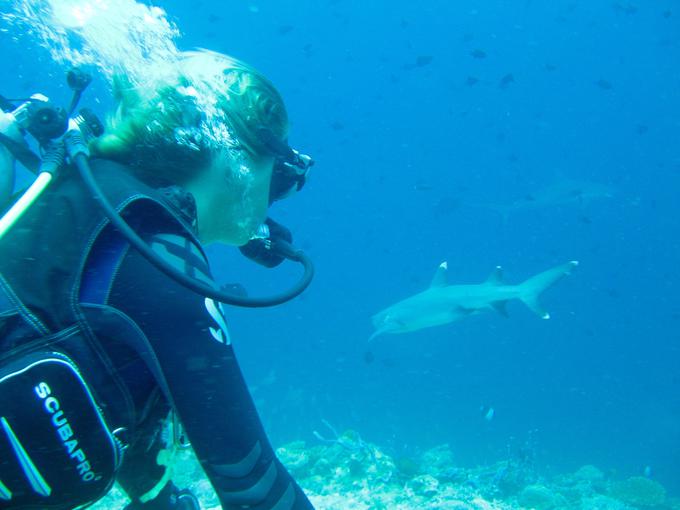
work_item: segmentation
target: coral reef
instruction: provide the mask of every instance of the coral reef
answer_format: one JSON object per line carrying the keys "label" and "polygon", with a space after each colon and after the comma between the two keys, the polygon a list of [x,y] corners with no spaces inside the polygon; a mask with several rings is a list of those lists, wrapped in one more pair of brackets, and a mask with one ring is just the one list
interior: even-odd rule
{"label": "coral reef", "polygon": [[566,499],[561,495],[551,490],[543,485],[529,485],[521,491],[517,499],[520,506],[524,508],[529,508],[537,510],[550,510],[559,507],[564,507],[566,503]]}
{"label": "coral reef", "polygon": [[613,482],[610,486],[608,492],[610,496],[625,503],[643,508],[653,508],[664,504],[666,497],[666,492],[663,486],[656,481],[643,477],[637,476],[621,481]]}
{"label": "coral reef", "polygon": [[[394,459],[372,443],[364,441],[358,433],[350,430],[338,433],[327,423],[330,432],[323,435],[315,431],[315,445],[297,441],[279,447],[277,454],[309,496],[318,510],[680,510],[678,499],[667,498],[665,489],[656,481],[642,477],[634,477],[623,480],[611,480],[596,466],[586,465],[573,472],[546,479],[538,475],[531,455],[522,454],[492,465],[467,468],[456,465],[449,445],[440,445],[415,457]],[[178,486],[190,488],[200,497],[203,510],[218,510],[220,506],[198,463],[189,450],[176,452],[171,475]],[[92,507],[96,510],[120,510],[126,501],[120,490],[115,487],[105,500]]]}

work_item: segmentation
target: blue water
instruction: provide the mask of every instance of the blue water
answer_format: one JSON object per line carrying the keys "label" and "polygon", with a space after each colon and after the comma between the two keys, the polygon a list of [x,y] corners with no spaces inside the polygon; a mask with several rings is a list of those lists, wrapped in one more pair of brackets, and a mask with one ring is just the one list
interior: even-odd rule
{"label": "blue water", "polygon": [[[243,58],[267,74],[285,97],[291,120],[291,144],[316,157],[315,173],[302,194],[274,206],[271,216],[293,229],[296,242],[314,258],[318,277],[299,300],[271,310],[230,310],[232,333],[245,372],[274,443],[300,438],[314,442],[313,429],[326,434],[322,419],[341,429],[350,428],[394,454],[406,456],[447,441],[462,466],[504,459],[528,443],[542,472],[562,472],[589,463],[618,476],[639,475],[647,467],[674,494],[680,493],[680,271],[680,206],[680,7],[674,1],[440,1],[416,2],[298,1],[188,2],[158,1],[182,30],[181,48],[205,47]],[[553,318],[543,322],[519,303],[509,305],[510,319],[490,313],[445,326],[404,335],[381,337],[369,345],[372,313],[427,287],[439,262],[448,261],[451,283],[479,283],[499,264],[511,284],[572,258],[581,262],[578,271],[545,294],[543,301]],[[491,205],[532,198],[544,188],[568,179],[607,185],[614,196],[512,213],[506,221]],[[276,291],[294,280],[297,268],[288,265],[270,272],[253,266],[233,250],[212,249],[217,273],[226,281],[242,281],[254,294]],[[12,63],[2,86],[15,94],[52,89],[58,74],[43,51],[35,47],[23,63],[11,57],[19,51],[2,33],[3,51]],[[479,406],[493,406],[496,416],[486,421]],[[97,97],[106,105],[106,93],[98,83]]]}

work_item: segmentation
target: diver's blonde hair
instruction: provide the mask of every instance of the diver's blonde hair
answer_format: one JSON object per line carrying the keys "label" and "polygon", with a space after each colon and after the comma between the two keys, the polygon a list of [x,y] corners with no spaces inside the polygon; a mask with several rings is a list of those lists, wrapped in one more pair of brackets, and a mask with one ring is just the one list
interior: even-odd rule
{"label": "diver's blonde hair", "polygon": [[169,64],[169,71],[150,83],[134,84],[122,74],[114,78],[113,85],[117,108],[107,121],[107,128],[103,136],[93,142],[93,155],[117,160],[132,166],[142,179],[152,184],[183,184],[215,158],[224,158],[230,152],[244,150],[253,156],[268,155],[268,147],[258,134],[263,128],[282,141],[287,138],[288,118],[282,98],[270,81],[250,66],[241,61],[219,53],[200,50],[182,53],[176,62]]}

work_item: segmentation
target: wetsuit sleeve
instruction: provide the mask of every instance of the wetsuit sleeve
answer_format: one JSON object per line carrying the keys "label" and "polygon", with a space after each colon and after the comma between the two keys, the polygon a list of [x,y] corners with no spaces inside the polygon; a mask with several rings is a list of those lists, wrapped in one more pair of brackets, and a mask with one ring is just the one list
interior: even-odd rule
{"label": "wetsuit sleeve", "polygon": [[[129,315],[146,334],[165,376],[172,401],[199,460],[217,493],[223,509],[292,510],[314,509],[305,495],[277,458],[267,438],[235,356],[220,307],[215,303],[191,292],[159,272],[134,250],[130,250],[123,260],[111,290],[109,303]],[[171,262],[193,276],[200,277],[208,271],[206,262],[190,241],[178,236],[157,236],[152,245]]]}

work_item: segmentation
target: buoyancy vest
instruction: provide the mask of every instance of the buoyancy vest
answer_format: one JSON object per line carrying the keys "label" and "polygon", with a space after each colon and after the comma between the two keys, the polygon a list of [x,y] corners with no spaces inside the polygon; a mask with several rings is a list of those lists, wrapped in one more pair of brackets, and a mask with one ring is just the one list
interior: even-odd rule
{"label": "buoyancy vest", "polygon": [[[0,242],[0,275],[40,324],[49,331],[56,331],[74,323],[78,315],[77,305],[83,274],[94,245],[109,222],[105,215],[75,171],[66,171],[57,178],[43,198],[36,202]],[[93,160],[91,166],[98,183],[110,202],[126,219],[145,233],[161,228],[194,237],[193,227],[188,221],[195,221],[195,212],[180,209],[177,200],[169,197],[167,190],[159,190],[151,188],[135,178],[126,166],[107,160]]]}
{"label": "buoyancy vest", "polygon": [[[144,358],[150,375],[158,381],[163,375],[144,356],[150,349],[142,332],[125,314],[104,304],[117,267],[129,246],[109,221],[76,172],[67,169],[0,241],[0,381],[6,388],[21,387],[21,377],[30,375],[31,367],[58,371],[73,361],[73,395],[81,377],[85,394],[91,392],[95,411],[88,416],[94,421],[99,410],[109,430],[126,429],[132,435],[140,412],[117,368],[135,358]],[[191,196],[177,188],[154,189],[137,180],[126,166],[107,160],[93,160],[91,166],[98,183],[109,201],[142,237],[161,232],[188,236],[200,247],[194,233],[195,205]],[[61,500],[70,500],[68,494],[52,494],[57,509]],[[13,415],[19,423],[24,404],[16,403]],[[39,391],[31,382],[26,392],[32,401]],[[108,487],[105,479],[87,498]],[[0,508],[4,508],[2,487],[0,485]],[[76,468],[73,473],[78,478],[82,466]],[[44,460],[43,465],[52,467],[52,461]],[[0,414],[12,413],[12,409],[3,409]],[[107,465],[116,460],[114,452]],[[6,464],[5,469],[19,469]],[[15,481],[23,478],[15,473]],[[0,447],[9,448],[6,441]],[[7,504],[19,503],[14,499]]]}
{"label": "buoyancy vest", "polygon": [[[124,382],[117,378],[115,355],[124,360],[130,349],[115,337],[134,329],[134,325],[123,323],[111,314],[91,306],[83,306],[83,289],[88,286],[90,295],[111,283],[116,266],[129,246],[113,227],[76,172],[67,170],[57,177],[46,193],[41,197],[0,241],[0,292],[13,308],[12,313],[0,310],[0,363],[18,350],[29,350],[50,338],[58,338],[71,328],[78,328],[87,338],[87,343],[77,342],[62,347],[93,380],[95,391],[101,391],[104,405],[113,406],[112,413],[128,424],[135,422],[135,411]],[[144,237],[159,232],[179,234],[191,238],[200,246],[195,236],[195,205],[191,196],[177,188],[154,189],[136,179],[128,167],[112,161],[98,159],[91,162],[93,173],[104,194],[121,215]],[[92,266],[103,264],[109,267],[101,268]]]}

